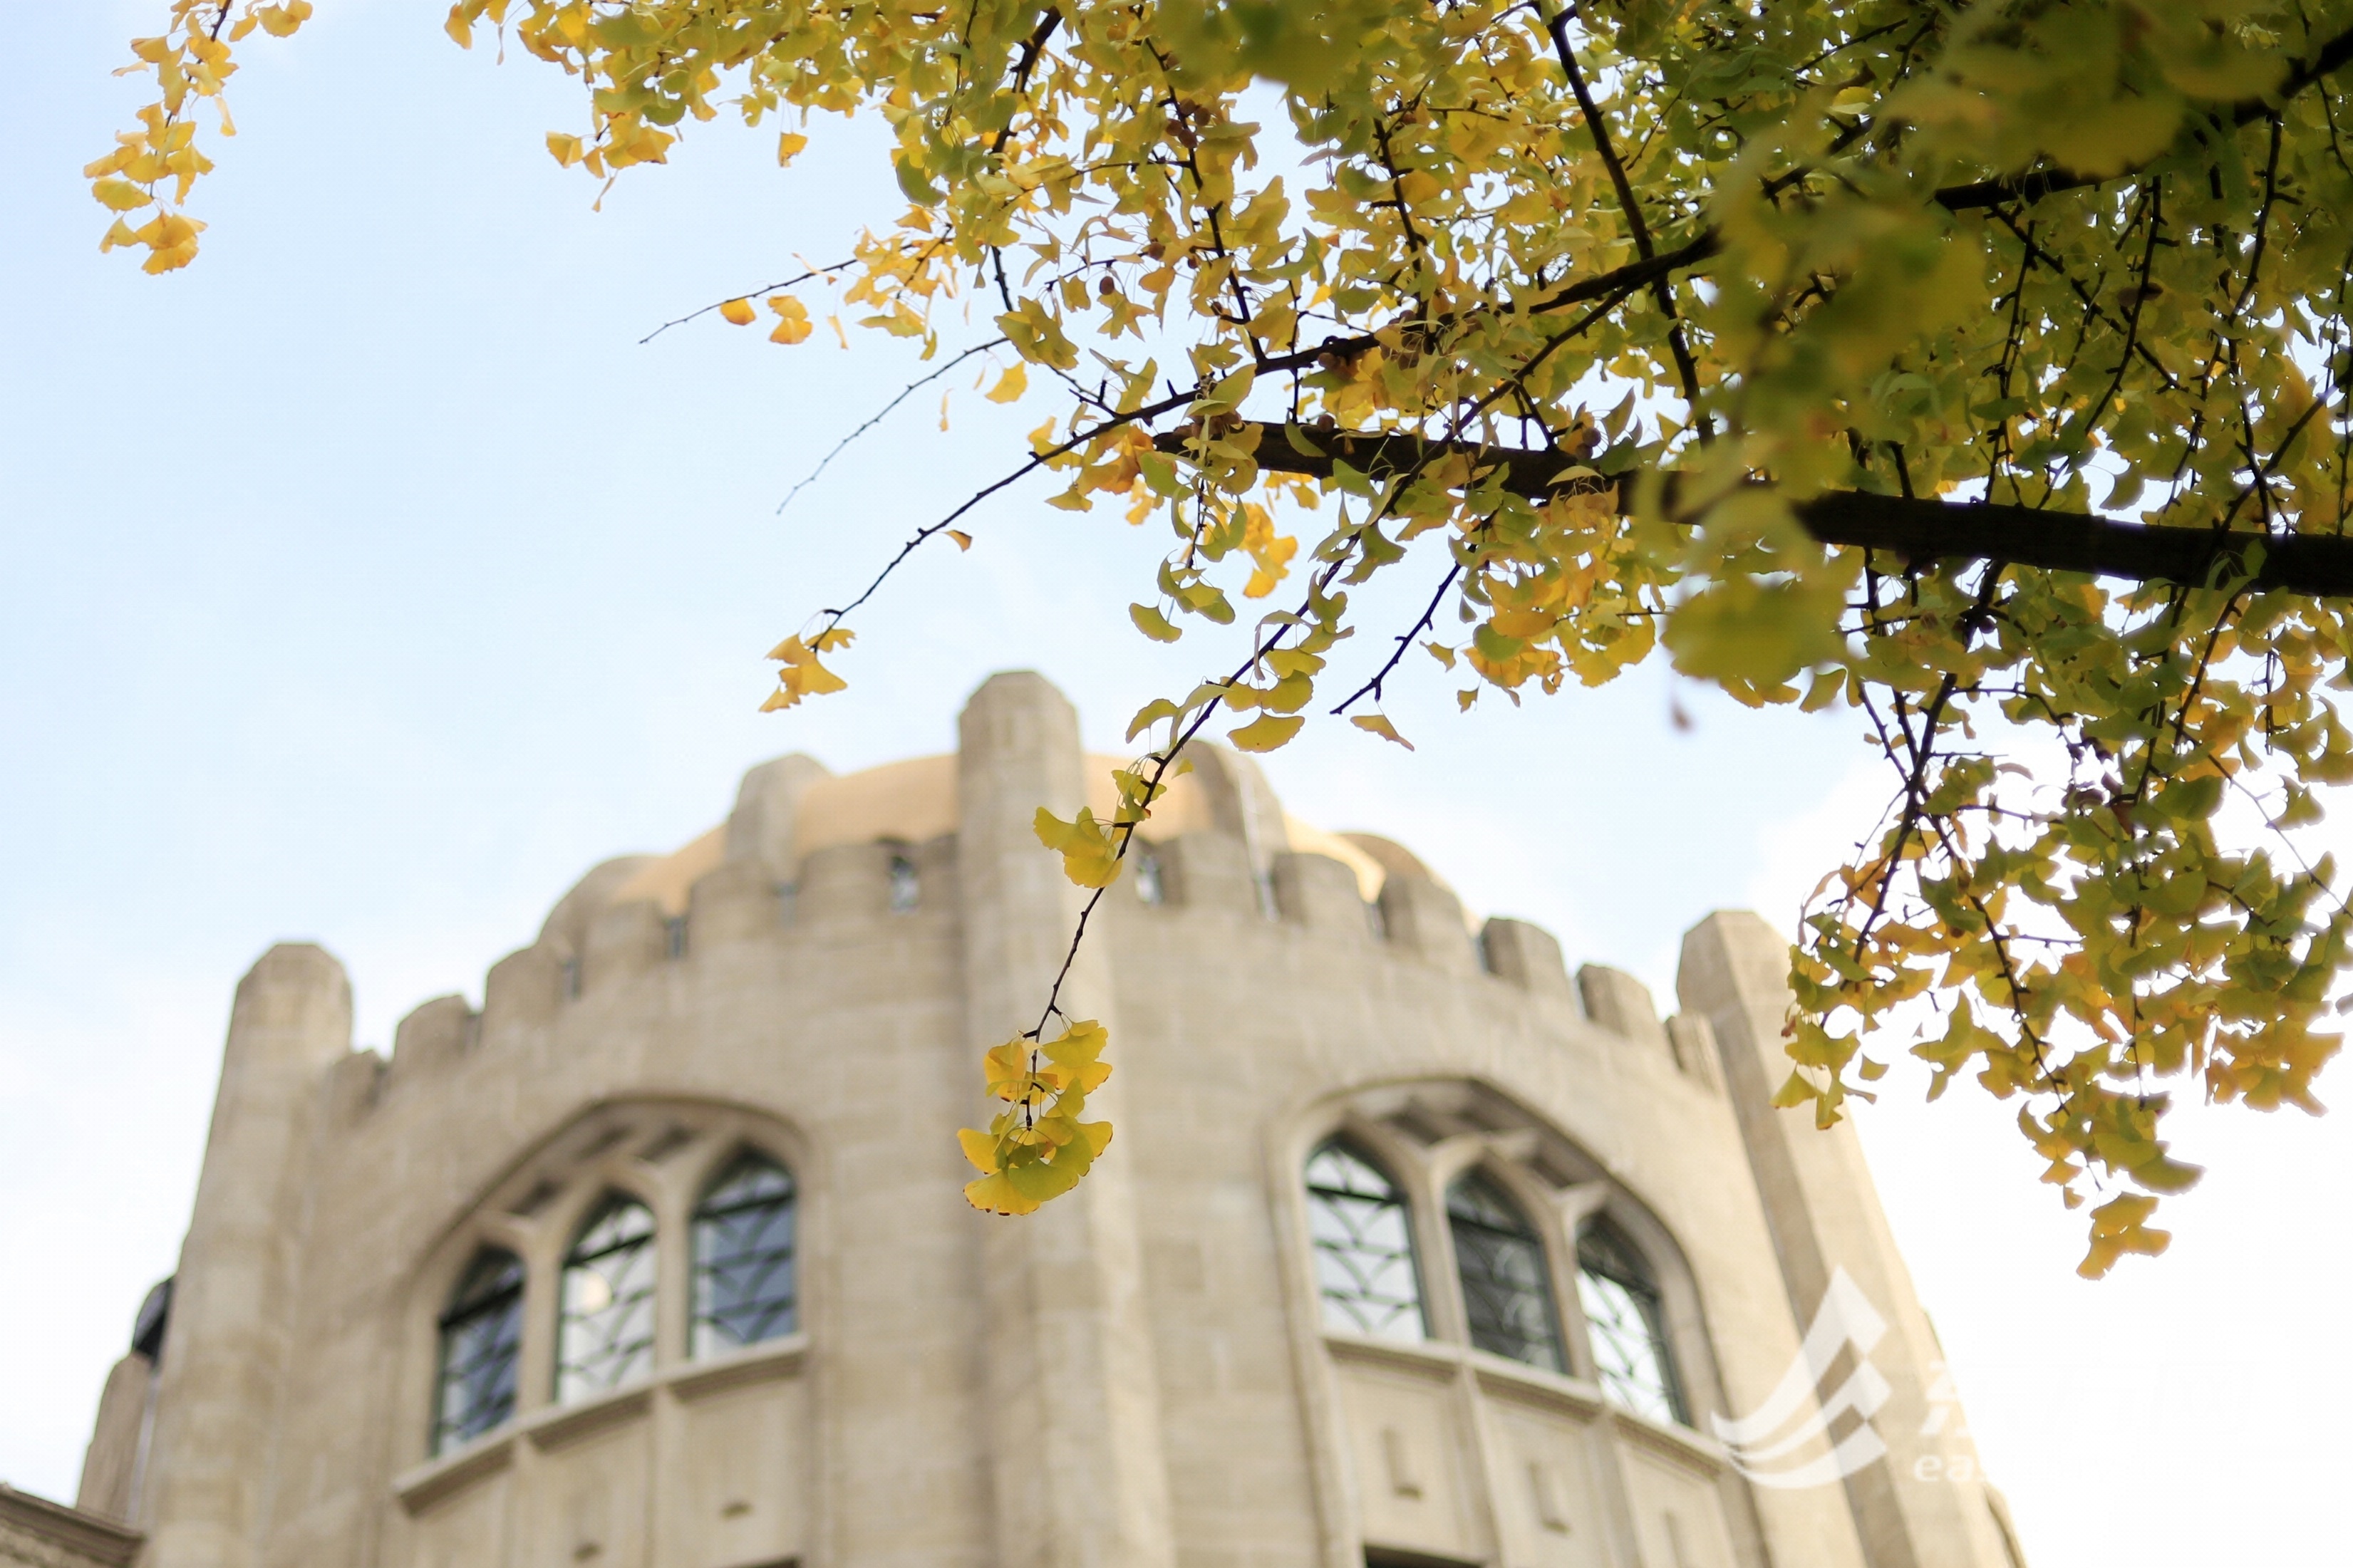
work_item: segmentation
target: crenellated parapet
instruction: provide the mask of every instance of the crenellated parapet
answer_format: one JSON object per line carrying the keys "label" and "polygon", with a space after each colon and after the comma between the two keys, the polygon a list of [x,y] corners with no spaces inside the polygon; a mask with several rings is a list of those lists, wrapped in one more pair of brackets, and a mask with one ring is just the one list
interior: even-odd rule
{"label": "crenellated parapet", "polygon": [[[1033,834],[1035,811],[1112,813],[1111,758],[1085,754],[1071,703],[1040,676],[1017,671],[981,685],[960,717],[957,751],[839,775],[799,755],[750,769],[726,821],[671,852],[606,860],[557,900],[533,941],[490,966],[480,996],[436,995],[400,1020],[388,1058],[350,1048],[350,989],[332,958],[302,944],[271,950],[240,985],[166,1352],[125,1358],[92,1446],[89,1497],[149,1532],[142,1568],[478,1568],[938,1564],[938,1568],[1172,1568],[1185,1562],[1722,1568],[1989,1568],[1981,1493],[1876,1478],[1807,1491],[1748,1484],[1719,1423],[1763,1407],[1820,1414],[1779,1391],[1828,1281],[1842,1267],[1890,1302],[1905,1378],[1926,1374],[1925,1328],[1856,1161],[1767,1109],[1778,1016],[1775,938],[1750,917],[1716,917],[1690,938],[1674,1017],[1627,971],[1567,961],[1554,934],[1524,920],[1481,916],[1404,845],[1293,817],[1250,757],[1208,745],[1155,808],[1072,956],[1070,935],[1089,899]],[[986,1123],[982,1053],[1035,1026],[1059,975],[1061,1019],[1108,1025],[1113,1076],[1089,1101],[1117,1133],[1079,1188],[1018,1222],[974,1213],[955,1131]],[[1951,1437],[1904,1450],[1957,1475]]]}

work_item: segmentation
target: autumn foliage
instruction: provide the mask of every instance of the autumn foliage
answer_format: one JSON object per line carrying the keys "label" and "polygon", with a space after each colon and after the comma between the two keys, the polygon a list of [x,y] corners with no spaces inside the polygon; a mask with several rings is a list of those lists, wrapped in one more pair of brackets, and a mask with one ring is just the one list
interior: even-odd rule
{"label": "autumn foliage", "polygon": [[[968,353],[967,300],[993,322],[1000,397],[1050,397],[1053,412],[1004,476],[1050,473],[1053,505],[1168,528],[1173,546],[1131,616],[1146,637],[1218,643],[1187,688],[1135,715],[1145,752],[1113,820],[1040,824],[1082,886],[1105,885],[1184,742],[1223,715],[1245,750],[1282,746],[1320,709],[1399,741],[1379,701],[1393,679],[1453,679],[1463,702],[1600,683],[1654,656],[1749,704],[1844,709],[1889,766],[1890,806],[1804,912],[1783,1102],[1831,1120],[1904,1048],[2013,1101],[2046,1180],[2091,1211],[2087,1273],[2163,1246],[2153,1203],[2195,1179],[2161,1136],[2171,1094],[2312,1110],[2349,923],[2333,863],[2303,857],[2322,787],[2353,779],[2353,738],[2338,711],[2353,626],[2345,597],[2262,565],[2277,542],[2343,532],[2353,446],[2347,398],[2353,195],[2340,68],[2353,54],[2353,4],[1649,0],[994,0],[942,9],[924,0],[459,0],[447,24],[461,44],[488,28],[591,88],[589,116],[547,139],[555,160],[596,180],[670,157],[690,128],[721,119],[777,135],[780,164],[854,111],[888,124],[892,163],[848,259],[765,296],[776,342],[808,341],[819,318]],[[158,96],[91,175],[119,245],[164,271],[195,256],[197,101],[216,103],[248,32],[290,33],[311,5],[171,0],[164,33],[132,46]],[[1075,1118],[1103,1068],[1101,1031],[1055,1021],[1050,998],[1038,1030],[991,1055],[987,1083],[1008,1109],[967,1143],[981,1205],[1015,1212],[1068,1189],[1110,1134]],[[2034,525],[2098,513],[2211,542],[2170,576],[2048,565]],[[776,707],[828,690],[859,599],[781,644]],[[1353,589],[1393,571],[1433,589],[1418,625],[1374,626],[1347,659]],[[1820,522],[1828,497],[1892,543],[1840,543]],[[739,327],[761,318],[749,297],[716,308]]]}

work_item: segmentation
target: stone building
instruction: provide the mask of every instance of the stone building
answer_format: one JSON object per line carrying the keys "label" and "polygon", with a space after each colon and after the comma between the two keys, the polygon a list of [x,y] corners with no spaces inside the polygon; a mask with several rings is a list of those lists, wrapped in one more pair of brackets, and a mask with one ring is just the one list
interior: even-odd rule
{"label": "stone building", "polygon": [[1628,973],[1565,964],[1544,931],[1501,918],[1472,931],[1448,887],[1403,847],[1290,818],[1247,760],[1211,747],[1157,812],[1079,951],[1065,997],[1113,1032],[1114,1144],[1077,1192],[1024,1220],[986,1219],[965,1205],[955,1129],[981,1118],[979,1053],[1034,1021],[1082,901],[1031,832],[1034,811],[1108,805],[1107,763],[1083,756],[1072,708],[1037,675],[989,679],[962,713],[958,751],[839,777],[797,755],[753,770],[726,824],[674,854],[599,865],[555,906],[535,942],[490,968],[480,1011],[450,994],[409,1014],[388,1060],[353,1049],[347,978],[317,946],[273,948],[237,986],[201,1180],[178,1270],[107,1384],[75,1518],[119,1521],[145,1568],[2019,1568],[1999,1499],[1979,1479],[1936,1346],[1850,1133],[1777,1113],[1784,942],[1751,914],[1715,914],[1686,937],[1672,1018]]}

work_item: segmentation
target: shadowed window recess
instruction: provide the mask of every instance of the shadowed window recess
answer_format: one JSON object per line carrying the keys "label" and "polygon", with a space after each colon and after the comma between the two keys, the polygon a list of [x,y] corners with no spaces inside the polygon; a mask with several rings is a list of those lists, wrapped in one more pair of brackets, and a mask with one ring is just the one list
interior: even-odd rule
{"label": "shadowed window recess", "polygon": [[892,856],[889,869],[889,907],[892,914],[907,914],[916,910],[921,902],[921,882],[919,870],[913,861],[903,855]]}
{"label": "shadowed window recess", "polygon": [[1556,1373],[1566,1369],[1545,1244],[1516,1205],[1491,1180],[1475,1173],[1458,1179],[1447,1193],[1447,1213],[1472,1343],[1482,1351]]}
{"label": "shadowed window recess", "polygon": [[696,1208],[693,1223],[693,1304],[692,1354],[700,1359],[792,1333],[797,1325],[796,1263],[797,1220],[795,1186],[788,1173],[765,1155],[745,1150],[725,1166]]}
{"label": "shadowed window recess", "polygon": [[563,1403],[615,1387],[651,1371],[654,1363],[656,1268],[653,1217],[645,1204],[614,1194],[598,1205],[565,1259],[557,1348],[556,1400]]}
{"label": "shadowed window recess", "polygon": [[1590,1222],[1579,1238],[1577,1287],[1599,1381],[1606,1396],[1620,1406],[1659,1421],[1689,1424],[1665,1332],[1661,1295],[1651,1270],[1639,1251],[1606,1221]]}
{"label": "shadowed window recess", "polygon": [[1305,1167],[1310,1226],[1325,1328],[1386,1339],[1417,1342],[1428,1337],[1407,1204],[1393,1181],[1345,1142],[1333,1139],[1315,1149]]}
{"label": "shadowed window recess", "polygon": [[480,1252],[465,1273],[439,1321],[438,1372],[430,1448],[437,1455],[456,1447],[507,1421],[515,1410],[525,1268],[518,1258],[501,1248]]}

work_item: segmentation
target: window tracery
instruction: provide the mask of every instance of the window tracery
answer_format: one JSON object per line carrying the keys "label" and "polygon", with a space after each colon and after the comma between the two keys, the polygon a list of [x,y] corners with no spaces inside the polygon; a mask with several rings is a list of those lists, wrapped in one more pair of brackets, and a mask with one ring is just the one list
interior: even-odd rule
{"label": "window tracery", "polygon": [[430,1451],[438,1456],[505,1423],[515,1411],[525,1271],[520,1258],[501,1248],[488,1248],[479,1253],[461,1279],[438,1322],[438,1365]]}
{"label": "window tracery", "polygon": [[1550,1279],[1550,1268],[1543,1240],[1514,1202],[1488,1178],[1474,1172],[1455,1181],[1448,1190],[1446,1207],[1471,1342],[1481,1350],[1553,1372],[1567,1371]]}
{"label": "window tracery", "polygon": [[792,1333],[797,1326],[796,1196],[792,1177],[780,1164],[755,1151],[744,1150],[724,1167],[698,1205],[693,1218],[693,1312],[691,1352],[699,1359]]}
{"label": "window tracery", "polygon": [[1427,1331],[1408,1208],[1403,1194],[1385,1173],[1336,1138],[1322,1144],[1311,1155],[1304,1169],[1311,1231],[1325,1327],[1374,1337],[1412,1342],[1425,1339]]}
{"label": "window tracery", "polygon": [[[1689,1276],[1641,1204],[1592,1156],[1528,1110],[1476,1080],[1433,1080],[1368,1088],[1351,1096],[1338,1127],[1311,1146],[1303,1185],[1318,1319],[1325,1331],[1402,1342],[1451,1342],[1551,1374],[1589,1382],[1614,1406],[1662,1424],[1694,1425],[1679,1354],[1696,1354],[1704,1387],[1713,1363],[1704,1339],[1686,1345],[1669,1330],[1668,1300],[1684,1300]],[[1644,1247],[1666,1246],[1665,1272]]]}
{"label": "window tracery", "polygon": [[1622,1407],[1658,1421],[1689,1424],[1665,1331],[1661,1292],[1648,1265],[1638,1250],[1604,1219],[1590,1221],[1578,1238],[1577,1287],[1599,1378],[1605,1395]]}
{"label": "window tracery", "polygon": [[639,1200],[617,1194],[608,1195],[591,1215],[565,1258],[557,1342],[556,1400],[562,1404],[619,1385],[651,1370],[654,1362],[656,1271],[652,1213]]}

